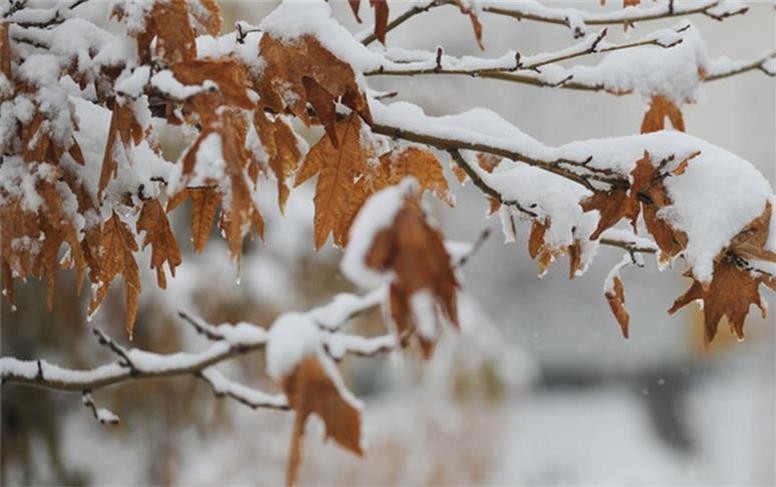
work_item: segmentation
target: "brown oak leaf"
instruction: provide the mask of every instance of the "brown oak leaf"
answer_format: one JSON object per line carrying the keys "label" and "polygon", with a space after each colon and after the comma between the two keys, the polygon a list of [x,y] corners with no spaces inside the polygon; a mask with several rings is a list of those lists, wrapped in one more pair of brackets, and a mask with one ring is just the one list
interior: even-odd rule
{"label": "brown oak leaf", "polygon": [[112,178],[116,176],[118,169],[118,162],[116,156],[116,151],[128,148],[132,145],[138,145],[142,141],[144,134],[143,128],[136,118],[133,110],[129,103],[125,104],[118,100],[114,105],[110,124],[108,132],[108,137],[103,158],[102,166],[99,183],[98,198],[102,198],[103,192],[106,187]]}
{"label": "brown oak leaf", "polygon": [[[255,81],[256,90],[261,98],[261,106],[277,113],[290,113],[298,117],[307,125],[319,122],[326,125],[329,135],[336,133],[333,127],[334,101],[339,100],[369,121],[371,117],[366,98],[358,86],[353,69],[349,64],[339,59],[312,36],[306,35],[297,39],[292,43],[285,43],[265,33],[260,40],[260,50],[264,65],[261,77]],[[315,105],[317,119],[311,116],[307,108],[308,102]],[[311,100],[308,88],[315,85],[316,94]],[[305,84],[305,77],[315,82],[307,81],[307,90]],[[323,96],[324,92],[331,97]]]}
{"label": "brown oak leaf", "polygon": [[[163,2],[155,2],[153,7],[145,18],[145,29],[135,35],[138,46],[138,53],[144,64],[150,64],[152,56],[152,45],[155,46],[155,54],[163,59],[167,64],[171,65],[196,58],[196,33],[189,20],[189,10],[185,0],[171,0]],[[114,14],[122,19],[122,12],[114,10]],[[151,43],[156,39],[155,45]]]}
{"label": "brown oak leaf", "polygon": [[377,233],[365,257],[365,265],[381,272],[393,272],[394,277],[390,289],[390,313],[401,339],[416,331],[424,355],[427,359],[432,353],[436,338],[441,328],[442,318],[458,327],[456,299],[459,285],[452,268],[450,256],[445,248],[442,235],[428,224],[416,201],[407,197],[402,207],[395,215],[392,226],[383,229]]}
{"label": "brown oak leaf", "polygon": [[192,238],[192,244],[196,253],[201,253],[211,233],[212,223],[221,202],[221,194],[218,189],[210,187],[189,187],[172,197],[168,202],[167,212],[171,211],[188,198],[191,198],[192,210],[191,230]]}
{"label": "brown oak leaf", "polygon": [[624,290],[620,276],[615,276],[613,279],[612,289],[604,293],[606,299],[614,315],[620,326],[622,333],[625,338],[629,338],[629,315],[624,306],[625,300]]}
{"label": "brown oak leaf", "polygon": [[279,209],[283,212],[285,204],[290,192],[286,182],[296,169],[301,161],[302,155],[292,128],[279,116],[274,117],[258,110],[254,114],[253,123],[264,150],[267,154],[269,167],[277,178],[278,198]]}
{"label": "brown oak leaf", "polygon": [[641,128],[641,133],[645,133],[659,131],[665,129],[665,118],[669,119],[674,129],[684,132],[685,127],[681,110],[672,102],[662,95],[656,95],[651,98],[649,110],[645,113]]}
{"label": "brown oak leaf", "polygon": [[142,249],[150,244],[152,247],[151,268],[156,270],[158,284],[162,289],[166,289],[166,278],[163,265],[167,262],[171,275],[175,277],[175,267],[181,264],[181,255],[164,210],[157,199],[153,198],[144,202],[136,226],[138,232],[145,231]]}
{"label": "brown oak leaf", "polygon": [[289,405],[296,413],[287,468],[286,485],[295,485],[302,459],[302,442],[305,424],[310,414],[316,414],[324,421],[326,432],[326,438],[331,438],[341,446],[359,456],[363,455],[361,440],[361,417],[359,409],[343,396],[338,386],[318,357],[311,355],[301,360],[291,373],[280,379],[280,385],[288,399]]}
{"label": "brown oak leaf", "polygon": [[[695,278],[690,288],[674,302],[668,313],[672,314],[692,301],[699,300],[703,301],[704,327],[704,340],[706,345],[710,344],[716,334],[719,323],[723,316],[727,316],[730,327],[739,339],[743,339],[744,335],[743,330],[745,319],[752,304],[757,305],[765,316],[765,308],[761,300],[758,284],[766,282],[761,278],[755,278],[749,271],[739,268],[735,262],[734,258],[728,255],[723,255],[714,265],[713,279],[706,287]],[[688,271],[685,275],[691,278],[692,272]]]}
{"label": "brown oak leaf", "polygon": [[328,238],[329,234],[333,234],[335,243],[341,244],[345,241],[347,232],[342,226],[341,220],[347,219],[350,200],[356,178],[363,172],[368,159],[372,157],[372,148],[362,146],[361,123],[358,117],[351,115],[346,119],[337,123],[335,127],[339,141],[339,147],[335,147],[331,138],[325,137],[310,149],[297,173],[294,185],[298,186],[311,177],[318,173],[315,196],[314,239],[316,250],[321,248]]}
{"label": "brown oak leaf", "polygon": [[103,225],[101,237],[100,269],[99,284],[90,302],[89,309],[89,314],[93,314],[105,298],[111,283],[118,274],[122,275],[124,281],[125,299],[125,322],[128,335],[132,338],[138,303],[138,296],[141,290],[139,271],[133,253],[139,250],[134,235],[129,227],[114,211],[111,216]]}

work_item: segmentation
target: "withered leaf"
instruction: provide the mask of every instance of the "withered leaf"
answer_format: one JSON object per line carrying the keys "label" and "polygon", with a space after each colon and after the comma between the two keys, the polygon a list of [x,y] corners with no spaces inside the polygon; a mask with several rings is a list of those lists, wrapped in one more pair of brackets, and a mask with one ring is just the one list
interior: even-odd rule
{"label": "withered leaf", "polygon": [[355,17],[358,23],[362,23],[362,19],[361,19],[359,14],[360,4],[360,0],[348,0],[348,2]]}
{"label": "withered leaf", "polygon": [[308,125],[315,123],[315,119],[308,113],[307,106],[309,100],[302,78],[307,77],[313,80],[335,100],[340,99],[342,103],[354,110],[367,120],[371,120],[366,97],[359,89],[353,69],[349,64],[339,59],[332,53],[321,45],[315,37],[308,35],[302,36],[292,43],[286,44],[268,34],[264,34],[260,41],[260,50],[264,65],[261,77],[255,82],[256,91],[260,94],[262,107],[268,108],[277,113],[291,113]]}
{"label": "withered leaf", "polygon": [[289,189],[286,182],[299,165],[302,155],[297,144],[297,140],[292,128],[279,116],[272,117],[259,110],[254,113],[254,125],[262,145],[268,156],[268,164],[277,179],[279,209],[283,212],[289,193]]}
{"label": "withered leaf", "polygon": [[[703,300],[704,327],[705,331],[704,337],[706,345],[710,344],[716,334],[719,322],[723,316],[727,316],[731,329],[742,340],[744,336],[743,330],[745,319],[752,304],[757,305],[764,316],[765,308],[760,296],[759,285],[764,279],[753,277],[747,270],[739,268],[730,256],[724,255],[715,263],[712,281],[706,286],[694,278],[690,288],[681,296],[677,299],[669,310],[671,314],[695,300]],[[684,275],[691,276],[689,271]]]}
{"label": "withered leaf", "polygon": [[[221,104],[240,107],[246,109],[251,109],[256,106],[249,96],[247,90],[252,88],[251,82],[246,65],[232,57],[222,57],[220,58],[193,59],[175,64],[172,68],[174,76],[180,83],[187,85],[201,85],[207,80],[214,82],[218,87],[221,98]],[[200,105],[204,108],[208,105],[204,103]],[[200,114],[203,118],[207,118],[206,114]],[[198,98],[203,95],[194,95]]]}
{"label": "withered leaf", "polygon": [[189,11],[186,4],[186,0],[171,0],[163,2],[155,2],[153,7],[145,18],[145,30],[136,35],[139,56],[144,63],[150,63],[152,42],[156,38],[156,53],[169,65],[196,58],[196,34],[189,20]]}
{"label": "withered leaf", "polygon": [[768,201],[762,214],[751,222],[731,240],[729,249],[740,257],[745,259],[760,260],[772,262],[776,262],[776,253],[770,250],[764,248],[768,240],[770,229],[772,206]]}
{"label": "withered leaf", "polygon": [[111,216],[103,225],[101,237],[100,271],[99,284],[90,302],[89,309],[89,314],[93,314],[106,297],[110,284],[117,275],[121,274],[124,280],[125,300],[125,322],[128,333],[131,339],[138,305],[138,296],[141,290],[139,271],[133,253],[139,249],[131,230],[114,211]]}
{"label": "withered leaf", "polygon": [[175,267],[181,264],[181,255],[164,210],[157,199],[153,198],[144,202],[137,223],[137,232],[145,231],[142,249],[150,244],[152,247],[151,268],[156,270],[158,284],[162,289],[166,289],[166,278],[164,270],[164,263],[167,262],[171,275],[175,276]]}
{"label": "withered leaf", "polygon": [[459,7],[461,13],[468,15],[470,19],[477,44],[481,50],[484,50],[484,46],[482,42],[482,26],[479,20],[479,18],[475,10],[470,7],[469,2],[465,2],[462,0],[453,0],[452,3]]}
{"label": "withered leaf", "polygon": [[649,110],[645,113],[641,128],[641,133],[645,133],[659,131],[665,129],[665,118],[669,119],[674,129],[684,132],[685,128],[682,114],[679,108],[672,102],[662,95],[656,95],[652,97]]}
{"label": "withered leaf", "polygon": [[212,223],[218,208],[221,202],[221,194],[217,188],[205,187],[190,187],[174,196],[168,203],[167,212],[172,210],[187,198],[190,198],[192,203],[192,211],[191,230],[193,247],[196,253],[201,253],[211,233]]}
{"label": "withered leaf", "polygon": [[122,148],[117,145],[121,143],[123,148],[127,148],[133,145],[138,145],[142,140],[144,135],[143,128],[137,120],[132,107],[128,104],[123,104],[118,99],[114,105],[102,165],[99,183],[98,197],[102,198],[103,191],[111,179],[116,176],[118,168],[118,162],[116,158],[116,151]]}
{"label": "withered leaf", "polygon": [[387,32],[387,28],[389,13],[389,8],[386,0],[370,0],[370,6],[372,6],[374,10],[375,16],[374,33],[376,38],[383,44],[385,44],[385,37]]}
{"label": "withered leaf", "polygon": [[209,35],[216,37],[221,33],[222,21],[218,4],[216,0],[196,0],[202,8],[192,8],[191,11],[192,16],[203,26]]}
{"label": "withered leaf", "polygon": [[622,333],[625,338],[629,338],[629,315],[624,306],[625,302],[625,298],[624,291],[621,279],[618,275],[613,278],[613,285],[611,290],[605,292],[605,297],[614,315],[620,326]]}
{"label": "withered leaf", "polygon": [[12,58],[11,53],[11,48],[9,34],[9,21],[0,21],[0,74],[5,76],[9,81],[12,79],[11,70],[11,62]]}
{"label": "withered leaf", "polygon": [[[349,196],[353,188],[356,177],[363,171],[367,159],[371,158],[371,148],[362,146],[360,134],[361,123],[358,117],[352,115],[335,126],[340,147],[335,147],[330,137],[322,138],[308,153],[296,175],[295,186],[301,185],[304,181],[318,173],[315,198],[314,239],[316,249],[320,249],[332,233],[340,226],[340,220],[347,218],[349,203]],[[346,236],[341,233],[334,233],[335,242],[343,242]]]}
{"label": "withered leaf", "polygon": [[[381,230],[375,236],[371,246],[365,257],[365,265],[381,272],[392,272],[394,276],[390,290],[390,312],[400,338],[416,330],[424,356],[429,357],[433,350],[435,336],[431,335],[438,332],[443,318],[458,328],[457,304],[457,290],[459,286],[453,270],[450,257],[445,247],[442,235],[427,223],[415,200],[408,197],[394,218],[392,226]],[[425,323],[430,317],[435,323]]]}
{"label": "withered leaf", "polygon": [[638,197],[639,193],[650,185],[656,174],[656,170],[652,164],[649,153],[645,152],[643,157],[637,161],[635,167],[631,172],[632,182],[629,188],[616,187],[608,192],[596,192],[581,202],[582,209],[586,212],[596,210],[601,214],[597,227],[590,237],[591,240],[596,240],[600,237],[601,233],[615,225],[623,218],[628,218],[635,231],[638,217],[640,213],[640,203]]}
{"label": "withered leaf", "polygon": [[288,399],[289,405],[296,413],[294,429],[291,441],[289,460],[287,467],[287,485],[295,484],[301,463],[303,434],[306,421],[311,414],[316,414],[323,420],[326,430],[326,438],[331,438],[341,446],[359,456],[363,454],[361,443],[361,420],[360,411],[344,397],[318,357],[308,356],[300,361],[292,372],[281,379],[281,386]]}

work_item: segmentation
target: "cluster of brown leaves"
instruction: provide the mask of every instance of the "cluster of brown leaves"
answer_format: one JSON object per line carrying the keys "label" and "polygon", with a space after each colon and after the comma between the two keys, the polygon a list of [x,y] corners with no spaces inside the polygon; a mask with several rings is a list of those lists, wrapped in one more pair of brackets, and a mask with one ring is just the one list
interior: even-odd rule
{"label": "cluster of brown leaves", "polygon": [[768,202],[763,213],[743,229],[731,242],[727,249],[723,250],[715,261],[712,280],[708,283],[701,282],[693,277],[688,271],[685,275],[693,279],[691,286],[683,295],[678,298],[668,312],[673,313],[695,300],[701,300],[703,304],[705,341],[707,345],[713,340],[722,317],[726,315],[731,329],[740,340],[744,338],[743,326],[751,304],[758,306],[764,318],[767,310],[761,301],[760,284],[764,284],[776,292],[776,281],[770,276],[750,268],[745,259],[776,262],[776,253],[764,248],[769,235],[772,207]]}
{"label": "cluster of brown leaves", "polygon": [[[33,101],[34,114],[27,122],[16,121],[15,138],[2,138],[11,141],[9,145],[0,147],[0,152],[20,155],[23,162],[22,172],[34,181],[34,194],[28,197],[41,200],[38,206],[26,204],[25,196],[15,191],[0,190],[0,241],[3,290],[9,302],[13,303],[14,278],[25,279],[30,276],[46,281],[48,285],[48,306],[52,307],[55,277],[60,261],[59,255],[60,247],[65,243],[69,249],[68,258],[62,261],[63,267],[75,267],[78,277],[79,292],[90,248],[78,235],[75,215],[65,211],[67,196],[76,196],[80,205],[88,203],[82,187],[65,168],[58,165],[66,154],[77,164],[84,165],[82,152],[75,138],[71,136],[66,141],[55,139],[47,129],[48,116],[37,97],[39,87],[15,78],[12,69],[12,55],[8,23],[3,21],[0,25],[0,73],[13,85],[10,95],[0,94],[0,101],[24,95]],[[21,187],[21,181],[7,181],[7,188]],[[71,112],[69,121],[76,130],[77,124]]]}
{"label": "cluster of brown leaves", "polygon": [[429,150],[413,146],[403,147],[377,157],[374,148],[368,143],[368,137],[362,137],[361,131],[366,129],[357,115],[353,114],[336,124],[334,128],[337,145],[332,137],[324,137],[311,148],[296,175],[295,187],[317,174],[315,200],[315,226],[314,239],[316,249],[321,248],[331,233],[337,245],[346,245],[348,238],[348,232],[357,214],[369,196],[388,186],[396,184],[406,177],[411,176],[418,180],[421,189],[427,189],[448,205],[452,206],[452,200],[440,161]]}
{"label": "cluster of brown leaves", "polygon": [[[396,214],[391,226],[380,230],[376,235],[364,259],[367,266],[382,273],[390,272],[393,277],[390,288],[390,313],[400,339],[405,343],[409,335],[416,334],[425,357],[430,357],[443,322],[448,321],[458,328],[458,320],[456,303],[459,284],[455,276],[450,256],[445,248],[443,236],[426,221],[416,199],[407,196],[402,207]],[[421,316],[413,302],[421,293],[426,293],[431,302],[431,316]],[[433,331],[418,321],[433,318]]]}
{"label": "cluster of brown leaves", "polygon": [[[724,315],[728,317],[731,327],[739,337],[743,337],[744,320],[752,303],[764,310],[760,302],[759,285],[763,284],[774,288],[773,278],[747,268],[746,260],[755,260],[776,262],[776,254],[764,248],[769,232],[772,205],[767,204],[762,214],[743,229],[715,259],[713,278],[709,283],[700,282],[689,271],[686,275],[693,278],[693,283],[689,290],[671,306],[670,314],[696,299],[704,300],[705,336],[707,345],[713,339],[719,322]],[[696,152],[680,162],[671,172],[663,173],[659,171],[665,161],[655,166],[647,152],[636,164],[631,173],[631,183],[628,188],[616,187],[608,192],[598,192],[581,203],[585,211],[598,211],[600,215],[599,225],[590,238],[598,239],[603,231],[613,226],[623,219],[629,220],[635,231],[639,215],[643,216],[646,228],[659,248],[661,261],[667,262],[682,252],[687,244],[687,235],[659,217],[659,211],[672,203],[663,182],[665,177],[680,177],[693,158],[700,153]],[[624,308],[624,294],[621,281],[616,277],[613,292],[605,295],[618,322],[627,338],[629,317]]]}
{"label": "cluster of brown leaves", "polygon": [[569,256],[569,279],[573,279],[582,268],[581,255],[581,245],[579,240],[575,239],[573,243],[565,248],[554,248],[545,242],[545,236],[546,232],[549,227],[549,222],[544,222],[536,218],[532,223],[532,227],[529,235],[528,248],[530,257],[537,260],[539,267],[540,275],[545,274],[551,264],[559,257],[567,253]]}

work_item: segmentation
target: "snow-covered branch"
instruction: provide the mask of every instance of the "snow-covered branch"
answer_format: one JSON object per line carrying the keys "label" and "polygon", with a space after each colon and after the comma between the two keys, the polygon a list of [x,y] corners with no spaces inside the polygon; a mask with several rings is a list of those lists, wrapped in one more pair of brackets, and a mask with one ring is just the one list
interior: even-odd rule
{"label": "snow-covered branch", "polygon": [[716,20],[723,20],[729,17],[746,13],[748,8],[735,3],[724,0],[706,0],[699,2],[675,2],[671,0],[655,2],[645,6],[634,6],[607,12],[592,12],[571,8],[552,7],[534,0],[513,3],[507,6],[484,6],[482,10],[489,13],[512,17],[518,20],[527,20],[565,26],[573,30],[576,36],[584,35],[589,26],[608,25],[632,25],[638,22],[650,21],[692,15],[701,14]]}
{"label": "snow-covered branch", "polygon": [[[264,328],[248,323],[212,325],[181,310],[180,315],[198,331],[211,340],[209,347],[199,352],[180,352],[172,354],[158,354],[136,349],[126,349],[98,328],[94,330],[97,339],[119,357],[117,361],[87,370],[68,369],[40,360],[21,360],[9,357],[0,357],[0,377],[3,383],[11,383],[62,391],[84,393],[84,404],[95,412],[95,417],[102,422],[111,422],[103,411],[95,408],[90,392],[95,390],[138,380],[167,378],[194,375],[208,383],[216,395],[229,397],[254,408],[289,409],[284,396],[267,394],[226,378],[213,366],[237,357],[264,350],[269,336]],[[329,305],[311,310],[309,315],[327,329],[324,340],[325,347],[336,361],[347,355],[370,356],[393,350],[396,341],[392,335],[369,337],[356,336],[336,331],[339,326],[360,313],[377,305],[385,295],[385,289],[359,297],[348,294],[337,296]]]}

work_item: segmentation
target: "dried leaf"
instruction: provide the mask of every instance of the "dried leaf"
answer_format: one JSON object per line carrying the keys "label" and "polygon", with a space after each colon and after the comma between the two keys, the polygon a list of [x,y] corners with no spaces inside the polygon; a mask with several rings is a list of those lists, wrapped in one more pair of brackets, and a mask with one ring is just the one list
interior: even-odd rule
{"label": "dried leaf", "polygon": [[[271,109],[274,113],[291,113],[308,125],[315,123],[315,119],[308,113],[307,106],[310,101],[302,79],[307,77],[312,79],[335,100],[340,99],[342,103],[354,110],[367,120],[371,120],[366,97],[360,90],[352,67],[322,46],[315,37],[308,35],[303,36],[287,44],[267,34],[263,34],[260,43],[260,50],[264,65],[261,77],[255,82],[255,88],[260,96],[262,107]],[[319,105],[324,101],[317,99]]]}
{"label": "dried leaf", "polygon": [[641,133],[648,133],[663,130],[665,127],[665,118],[669,119],[674,129],[684,132],[685,128],[682,114],[679,108],[672,102],[662,95],[656,95],[652,97],[650,104],[650,109],[645,113],[641,128]]}
{"label": "dried leaf", "polygon": [[770,250],[764,248],[768,240],[770,229],[772,206],[768,201],[762,214],[751,222],[732,239],[729,248],[733,252],[738,256],[745,259],[769,261],[770,262],[776,262],[776,253]]}
{"label": "dried leaf", "polygon": [[258,109],[254,114],[254,125],[262,145],[269,158],[268,163],[277,180],[279,209],[283,212],[289,193],[289,189],[286,182],[299,165],[302,155],[297,144],[297,140],[292,128],[279,116],[272,118]]}
{"label": "dried leaf", "polygon": [[615,225],[623,218],[628,218],[635,231],[640,210],[639,193],[650,185],[656,174],[656,170],[652,164],[649,153],[645,152],[643,157],[637,161],[635,166],[631,173],[632,182],[629,188],[616,187],[608,192],[597,192],[580,203],[584,212],[596,210],[601,214],[597,228],[590,236],[590,240],[596,240],[600,237],[601,233]]}
{"label": "dried leaf", "polygon": [[126,315],[125,322],[128,333],[131,339],[138,305],[138,296],[141,290],[139,271],[133,253],[137,251],[138,247],[131,230],[114,211],[111,217],[104,223],[101,236],[100,271],[99,284],[90,302],[89,309],[89,314],[93,314],[106,297],[110,284],[118,274],[122,275],[124,282]]}
{"label": "dried leaf", "polygon": [[[175,78],[184,85],[200,85],[208,80],[214,82],[218,87],[220,96],[219,104],[241,107],[245,109],[253,109],[255,104],[247,93],[252,87],[247,68],[243,63],[232,57],[222,57],[220,58],[193,59],[175,64],[172,69]],[[198,107],[200,112],[207,109],[210,103],[200,103]],[[200,100],[210,94],[204,93],[194,96]],[[201,118],[208,119],[210,114],[200,113]]]}
{"label": "dried leaf", "polygon": [[196,59],[196,34],[189,20],[189,12],[185,0],[171,0],[163,2],[155,2],[153,7],[145,18],[145,30],[136,35],[139,56],[144,63],[150,64],[152,58],[151,53],[152,42],[156,39],[155,47],[156,55],[160,56],[169,66],[184,61]]}
{"label": "dried leaf", "polygon": [[390,312],[400,338],[416,330],[425,358],[430,356],[443,319],[458,327],[456,296],[459,285],[453,271],[450,257],[445,248],[442,235],[427,223],[416,202],[408,198],[394,218],[393,225],[377,233],[365,258],[366,265],[380,272],[392,272],[394,276],[390,291]]}
{"label": "dried leaf", "polygon": [[288,399],[289,406],[296,412],[294,431],[292,437],[287,473],[286,485],[295,485],[301,463],[301,443],[307,418],[312,414],[318,415],[324,422],[326,429],[326,439],[331,438],[344,448],[359,456],[363,455],[361,443],[361,418],[359,409],[342,393],[335,380],[319,358],[313,355],[302,359],[291,373],[281,379],[281,386]]}
{"label": "dried leaf", "polygon": [[191,14],[205,29],[209,35],[216,37],[220,34],[222,26],[222,20],[218,4],[216,0],[196,0],[200,7],[191,9]]}
{"label": "dried leaf", "polygon": [[438,199],[451,207],[454,206],[453,196],[451,195],[447,181],[444,175],[442,164],[430,150],[414,146],[408,146],[399,151],[393,151],[381,156],[381,162],[389,167],[389,185],[397,184],[408,175],[414,177],[419,183],[421,190],[427,190],[434,194]]}
{"label": "dried leaf", "polygon": [[149,200],[144,203],[137,222],[137,232],[145,231],[142,249],[150,244],[152,247],[151,268],[156,270],[158,284],[162,289],[166,289],[166,278],[163,266],[167,262],[171,275],[175,276],[175,267],[181,264],[181,255],[164,210],[158,200],[154,198]]}
{"label": "dried leaf", "polygon": [[0,75],[4,75],[9,81],[12,79],[11,70],[11,60],[12,62],[11,45],[9,35],[9,21],[0,21]]}
{"label": "dried leaf", "polygon": [[605,293],[605,297],[611,309],[621,328],[624,338],[629,338],[629,315],[624,306],[625,300],[624,290],[621,279],[618,275],[613,278],[613,289]]}
{"label": "dried leaf", "polygon": [[339,140],[339,147],[334,146],[330,137],[322,138],[308,153],[296,177],[295,186],[299,185],[309,178],[318,173],[315,198],[314,239],[316,250],[321,248],[331,233],[334,237],[336,243],[345,241],[346,233],[334,231],[342,226],[340,222],[348,217],[349,197],[353,189],[355,180],[365,168],[366,160],[372,156],[371,149],[361,145],[361,122],[354,114],[343,121],[336,124],[337,139]]}
{"label": "dried leaf", "polygon": [[102,165],[99,183],[98,198],[102,198],[103,192],[112,178],[116,176],[118,168],[118,162],[116,158],[118,150],[126,149],[133,145],[139,145],[143,138],[143,128],[137,120],[130,104],[123,104],[118,99],[114,105]]}
{"label": "dried leaf", "polygon": [[470,7],[468,0],[466,3],[462,0],[452,0],[452,3],[458,6],[461,12],[469,16],[477,43],[480,49],[484,51],[484,46],[482,42],[482,27],[476,12],[475,10]]}
{"label": "dried leaf", "polygon": [[373,7],[375,14],[374,33],[376,38],[383,44],[385,44],[385,37],[387,32],[387,28],[389,13],[389,8],[386,0],[370,0],[369,5]]}
{"label": "dried leaf", "polygon": [[361,19],[359,14],[360,4],[360,0],[348,0],[348,2],[355,17],[358,23],[362,23],[362,19]]}
{"label": "dried leaf", "polygon": [[[705,332],[704,337],[706,345],[710,344],[716,334],[719,322],[723,316],[727,316],[731,329],[740,340],[744,338],[743,327],[751,304],[757,305],[764,316],[765,308],[760,298],[759,285],[764,279],[753,277],[747,270],[741,269],[737,266],[733,259],[728,256],[723,256],[715,263],[712,281],[705,288],[702,283],[695,279],[689,289],[677,299],[668,312],[672,314],[692,301],[699,300],[703,301],[704,326]],[[685,275],[692,276],[689,271]]]}

